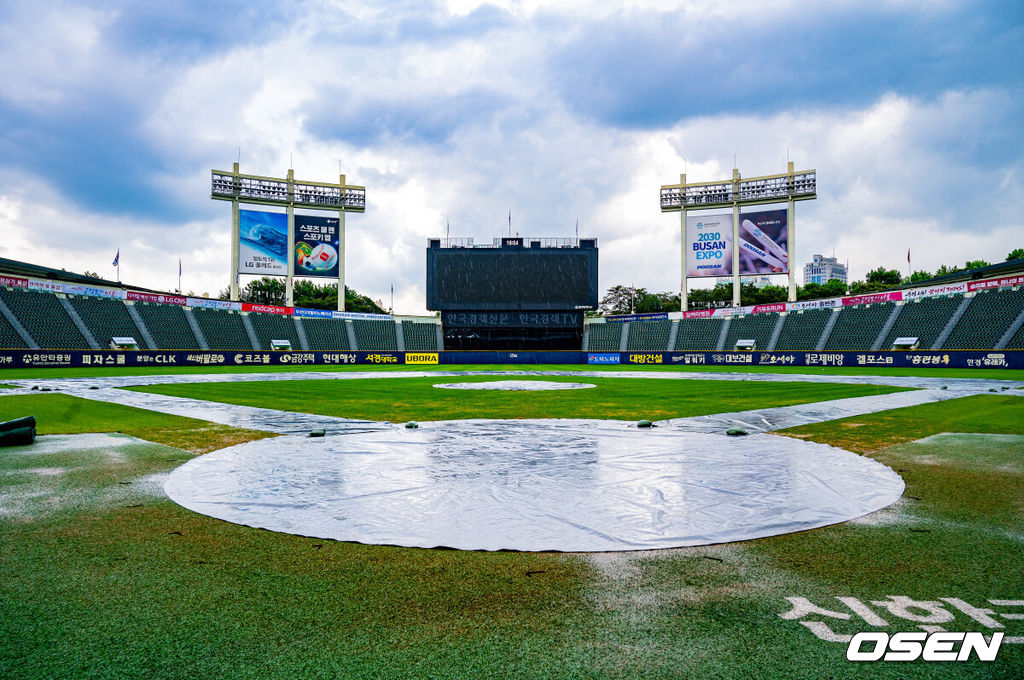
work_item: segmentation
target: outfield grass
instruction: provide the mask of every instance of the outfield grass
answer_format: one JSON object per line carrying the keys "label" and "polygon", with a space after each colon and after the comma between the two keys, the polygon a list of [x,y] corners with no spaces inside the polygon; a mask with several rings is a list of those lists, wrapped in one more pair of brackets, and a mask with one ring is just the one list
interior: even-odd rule
{"label": "outfield grass", "polygon": [[[845,660],[845,645],[821,640],[797,622],[780,619],[793,595],[842,612],[837,596],[880,601],[893,594],[931,601],[953,596],[983,608],[989,599],[1023,599],[1024,427],[1019,397],[985,395],[790,430],[816,440],[855,446],[899,470],[909,484],[902,502],[863,519],[817,530],[720,546],[636,553],[581,555],[462,552],[370,546],[285,535],[238,526],[187,511],[171,502],[158,489],[163,476],[189,456],[173,448],[128,441],[110,450],[85,448],[39,455],[30,448],[0,450],[0,605],[0,677],[307,678],[883,678],[1012,678],[1024,670],[1024,645],[1005,645],[991,664],[851,664]],[[136,409],[91,402],[87,420],[119,432],[143,424]],[[887,445],[896,439],[952,430],[998,434],[944,437]],[[64,410],[66,418],[50,418],[51,430],[82,428],[81,411]],[[77,400],[65,395],[30,395],[44,406]],[[871,628],[849,620],[830,623],[841,634]],[[984,630],[961,614],[946,630]],[[890,622],[887,632],[916,629],[875,606]],[[1007,634],[1024,635],[1024,621],[1005,621]],[[3,407],[21,397],[2,397]]]}
{"label": "outfield grass", "polygon": [[886,447],[942,433],[971,432],[998,434],[1024,434],[1024,397],[1003,395],[978,395],[964,398],[933,403],[909,408],[896,409],[783,430],[778,434],[810,439],[861,453],[870,453]]}
{"label": "outfield grass", "polygon": [[36,417],[38,434],[105,432],[119,432],[157,443],[165,444],[198,454],[253,440],[276,435],[271,433],[237,428],[196,419],[176,416],[114,404],[106,404],[63,394],[49,394],[0,395],[0,422],[32,415]]}
{"label": "outfield grass", "polygon": [[436,378],[316,380],[310,381],[237,382],[155,385],[128,389],[173,396],[325,415],[390,421],[463,419],[470,418],[582,418],[587,419],[654,420],[892,393],[904,388],[864,385],[682,380],[652,380],[542,376],[545,382],[590,383],[598,387],[568,391],[451,390],[432,387],[440,381],[446,383],[491,382],[494,376]]}

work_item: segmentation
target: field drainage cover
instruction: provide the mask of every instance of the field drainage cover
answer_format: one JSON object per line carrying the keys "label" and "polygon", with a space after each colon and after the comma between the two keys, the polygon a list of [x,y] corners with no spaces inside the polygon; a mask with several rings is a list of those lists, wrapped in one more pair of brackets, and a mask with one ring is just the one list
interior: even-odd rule
{"label": "field drainage cover", "polygon": [[822,444],[765,434],[739,438],[664,430],[638,430],[629,423],[612,421],[474,420],[425,423],[417,430],[398,427],[322,439],[288,436],[246,443],[194,458],[171,474],[164,488],[172,500],[194,511],[239,524],[300,535],[373,544],[477,550],[562,551],[624,551],[722,543],[800,531],[853,519],[890,505],[901,496],[905,484],[893,470],[867,458]]}

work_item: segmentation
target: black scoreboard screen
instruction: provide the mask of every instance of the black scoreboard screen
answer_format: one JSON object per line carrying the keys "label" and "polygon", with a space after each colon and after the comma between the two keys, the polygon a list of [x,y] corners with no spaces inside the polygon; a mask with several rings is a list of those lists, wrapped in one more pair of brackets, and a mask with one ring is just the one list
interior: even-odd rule
{"label": "black scoreboard screen", "polygon": [[515,239],[507,239],[513,246],[497,248],[451,248],[427,247],[427,309],[440,311],[563,310],[597,309],[598,303],[598,251],[596,247],[561,247],[547,248],[518,246]]}

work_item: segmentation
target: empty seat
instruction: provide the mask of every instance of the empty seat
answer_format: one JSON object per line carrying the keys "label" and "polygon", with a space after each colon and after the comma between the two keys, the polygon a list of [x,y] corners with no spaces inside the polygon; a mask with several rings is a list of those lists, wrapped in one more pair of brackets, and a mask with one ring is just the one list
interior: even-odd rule
{"label": "empty seat", "polygon": [[621,336],[624,324],[620,323],[609,323],[592,323],[587,326],[589,332],[588,351],[620,351]]}
{"label": "empty seat", "polygon": [[674,349],[680,351],[711,351],[715,350],[721,331],[723,319],[719,318],[694,318],[680,320]]}
{"label": "empty seat", "polygon": [[869,350],[877,337],[893,309],[895,303],[889,302],[875,304],[847,306],[843,308],[825,347],[826,350]]}
{"label": "empty seat", "polygon": [[20,349],[28,347],[26,343],[10,323],[4,315],[0,314],[0,348],[9,349]]}
{"label": "empty seat", "polygon": [[775,349],[780,351],[801,350],[813,350],[817,343],[832,312],[832,309],[815,309],[802,311],[791,311],[783,318],[783,325]]}
{"label": "empty seat", "polygon": [[344,320],[310,317],[302,318],[302,322],[310,349],[320,351],[351,350],[346,325]]}
{"label": "empty seat", "polygon": [[211,350],[251,350],[252,346],[242,322],[240,315],[232,311],[202,308],[194,308],[193,314],[209,345]]}
{"label": "empty seat", "polygon": [[897,337],[918,337],[920,349],[930,349],[937,336],[948,323],[952,315],[963,300],[963,295],[925,298],[907,302],[903,305],[899,315],[880,348],[889,350]]}
{"label": "empty seat", "polygon": [[0,288],[0,296],[23,326],[42,349],[91,349],[88,343],[76,326],[54,293],[14,289]]}
{"label": "empty seat", "polygon": [[672,322],[667,320],[643,321],[630,323],[630,329],[626,347],[630,351],[666,351]]}
{"label": "empty seat", "polygon": [[1024,288],[1015,289],[1005,288],[995,290],[981,291],[976,294],[945,342],[942,349],[988,350],[994,348],[1002,336],[1024,308]]}
{"label": "empty seat", "polygon": [[405,348],[408,351],[437,351],[437,333],[438,325],[433,323],[428,323],[416,322],[405,320],[402,325]]}
{"label": "empty seat", "polygon": [[262,349],[267,350],[272,349],[272,340],[286,340],[290,342],[292,349],[298,351],[301,347],[293,317],[274,314],[251,312],[249,318]]}
{"label": "empty seat", "polygon": [[753,339],[756,343],[756,350],[762,350],[766,349],[775,325],[779,317],[778,313],[764,313],[760,314],[751,314],[739,317],[734,317],[731,322],[724,347],[725,350],[732,350],[739,339]]}
{"label": "empty seat", "polygon": [[397,350],[397,338],[395,321],[389,320],[352,320],[357,344],[359,350],[382,350],[393,351]]}
{"label": "empty seat", "polygon": [[134,307],[145,324],[158,349],[171,350],[191,350],[198,349],[199,345],[185,315],[184,309],[180,306],[171,304],[136,302]]}
{"label": "empty seat", "polygon": [[100,347],[105,348],[109,347],[113,337],[131,337],[135,339],[140,349],[151,349],[146,343],[137,326],[129,314],[123,301],[118,299],[80,296],[68,297],[71,304],[98,343]]}

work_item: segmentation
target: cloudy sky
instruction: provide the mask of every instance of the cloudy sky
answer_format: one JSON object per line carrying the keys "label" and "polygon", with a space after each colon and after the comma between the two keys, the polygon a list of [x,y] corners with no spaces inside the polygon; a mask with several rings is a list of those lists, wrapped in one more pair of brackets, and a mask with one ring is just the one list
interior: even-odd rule
{"label": "cloudy sky", "polygon": [[819,252],[849,259],[854,279],[877,265],[905,269],[908,247],[916,270],[978,259],[1001,261],[1024,240],[1024,2],[901,1],[809,3],[792,0],[711,0],[347,2],[236,1],[70,2],[0,0],[0,257],[114,277],[111,259],[120,248],[122,280],[155,289],[175,289],[179,256],[184,261],[183,289],[214,295],[229,283],[230,206],[209,198],[209,170],[228,169],[240,155],[242,172],[281,176],[292,166],[298,179],[336,181],[340,170],[367,189],[367,213],[348,218],[348,285],[387,303],[394,284],[396,313],[424,312],[425,238],[445,232],[487,241],[501,233],[511,209],[514,232],[534,236],[573,236],[577,219],[581,235],[599,238],[602,289],[619,283],[669,291],[679,289],[679,219],[658,209],[658,189],[686,172],[690,182],[729,178],[734,161],[744,177],[782,172],[788,155],[798,168],[818,171],[818,199],[797,205],[798,264]]}

